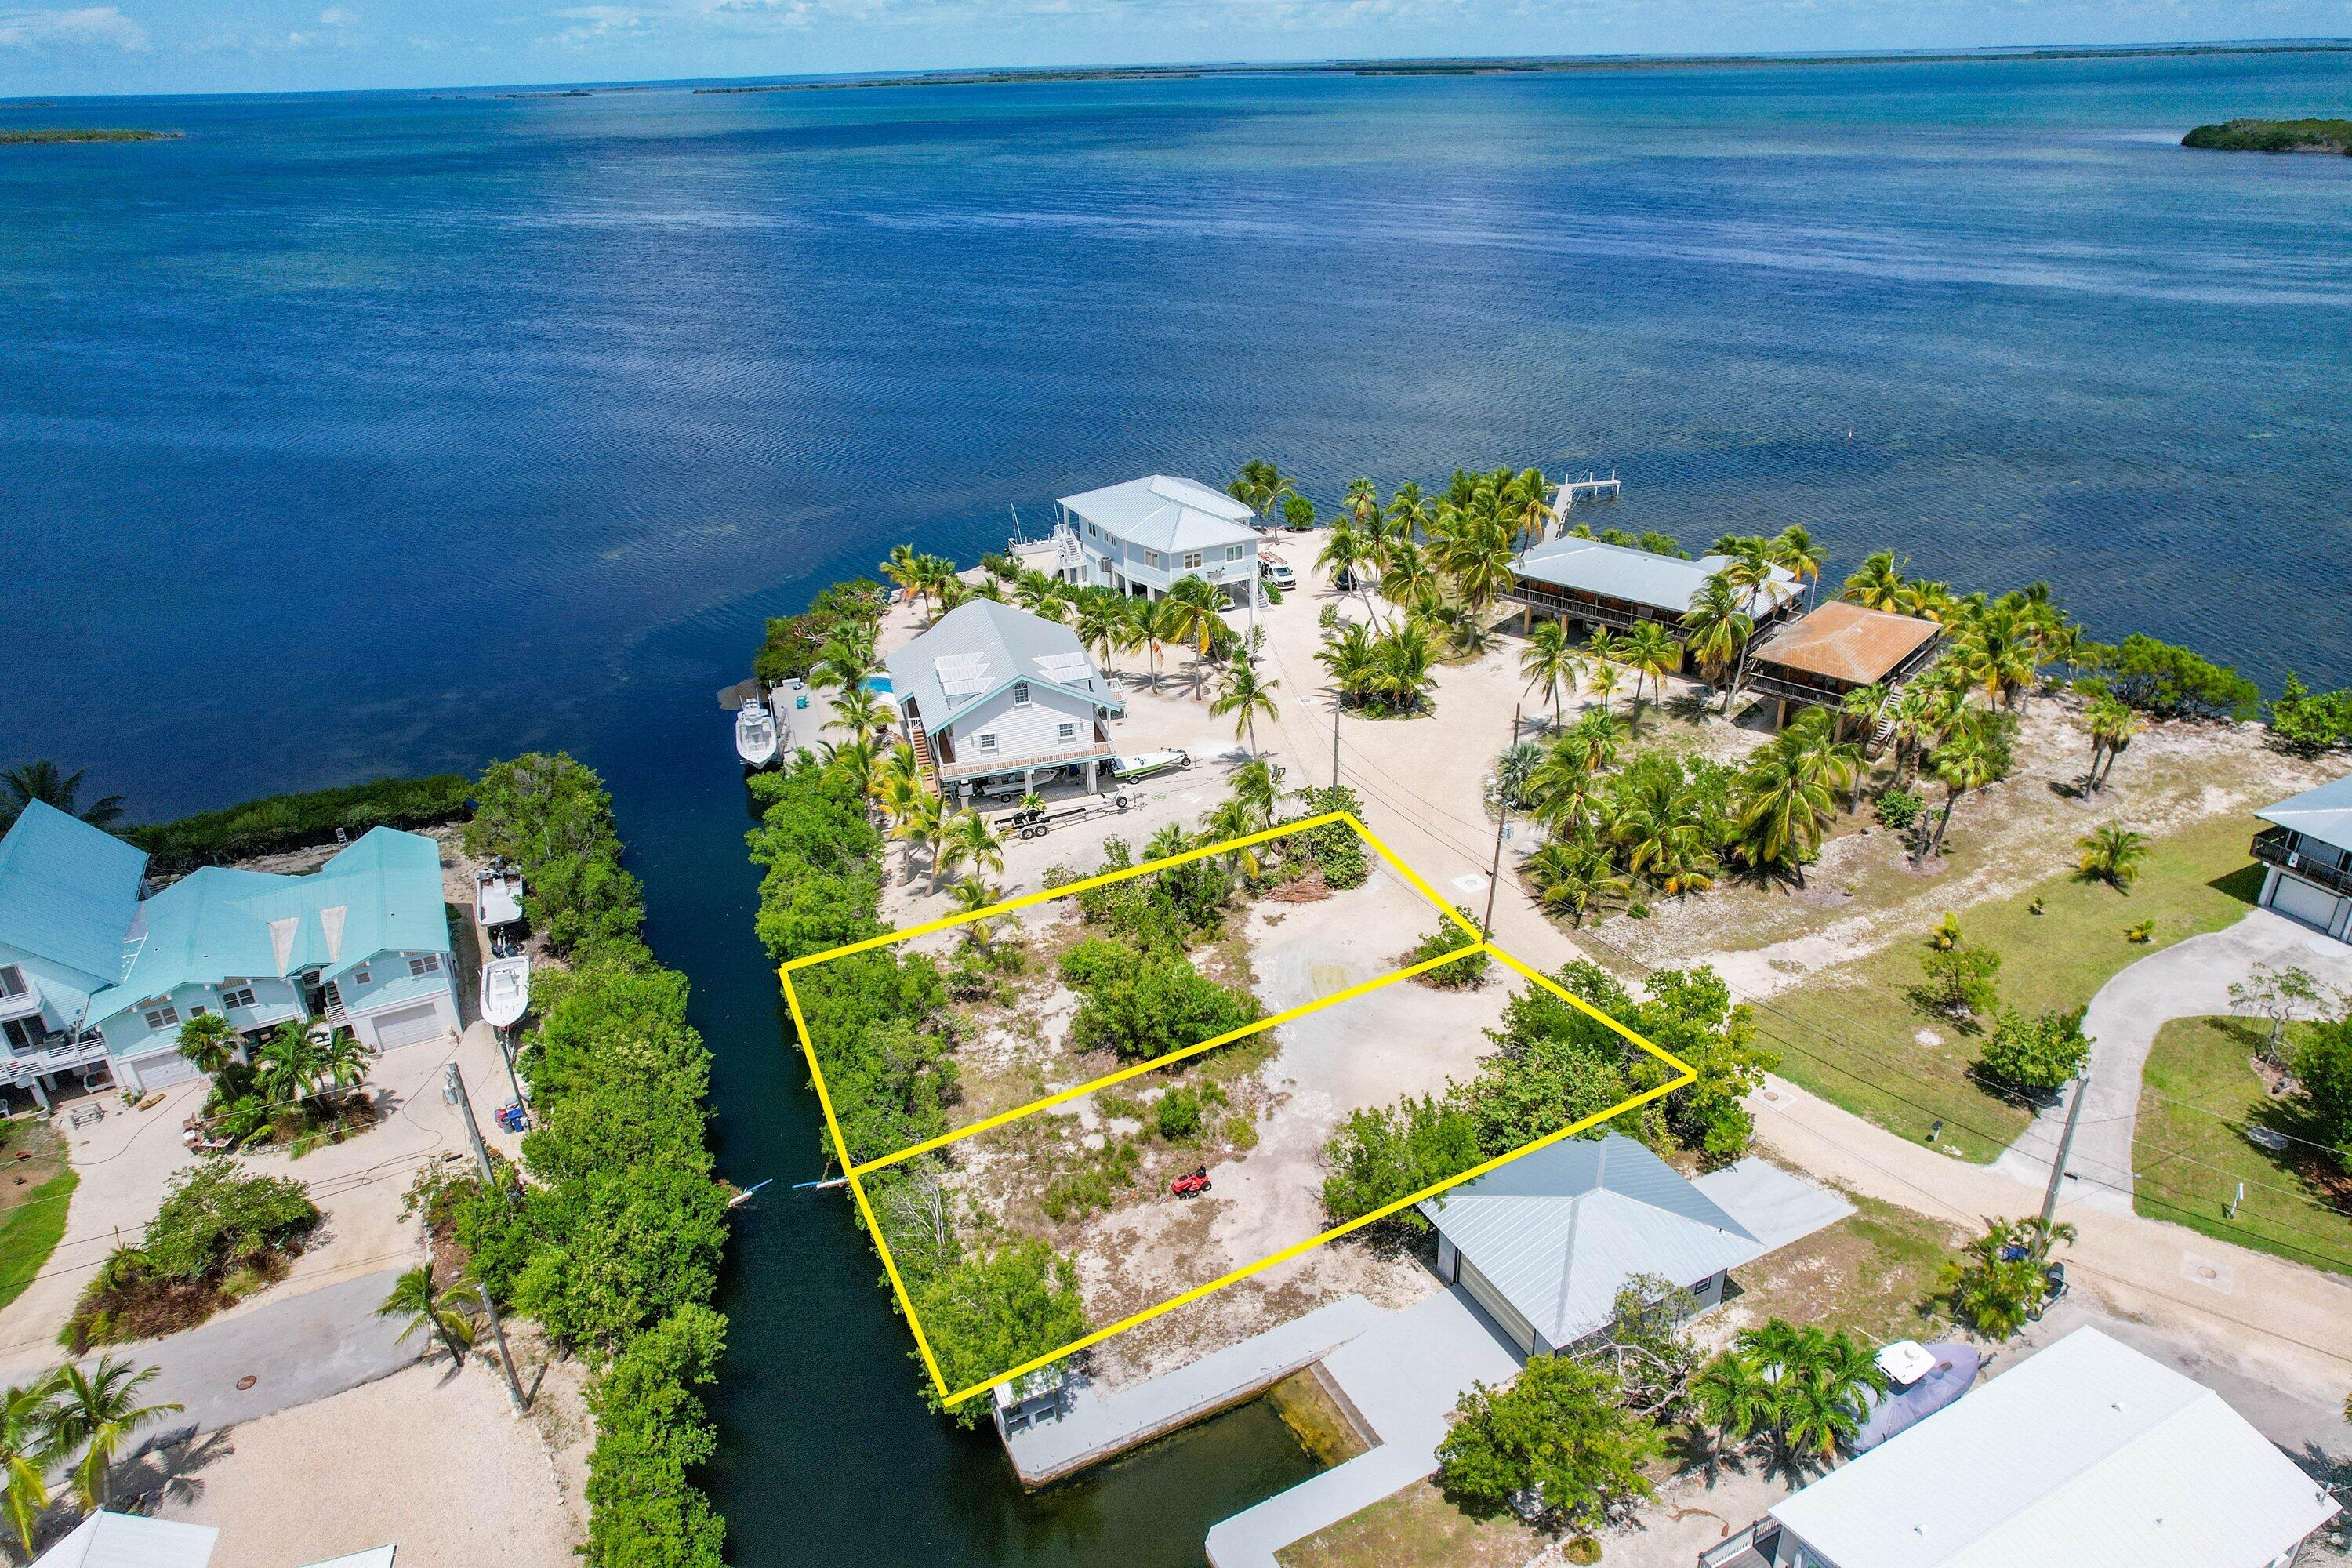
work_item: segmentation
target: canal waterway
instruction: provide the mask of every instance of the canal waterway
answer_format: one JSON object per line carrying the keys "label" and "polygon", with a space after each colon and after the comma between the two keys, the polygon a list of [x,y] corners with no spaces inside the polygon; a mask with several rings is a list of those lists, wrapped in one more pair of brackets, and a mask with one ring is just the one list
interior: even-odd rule
{"label": "canal waterway", "polygon": [[1300,77],[707,96],[672,87],[540,100],[412,93],[0,105],[0,124],[155,125],[184,141],[0,151],[0,762],[51,756],[152,818],[278,791],[566,746],[611,780],[662,956],[687,971],[715,1061],[716,1139],[727,1175],[779,1184],[740,1217],[721,1302],[735,1323],[714,1484],[740,1564],[1196,1564],[1207,1524],[1303,1477],[1309,1462],[1265,1411],[1250,1407],[1076,1485],[1024,1499],[992,1448],[921,1411],[905,1332],[840,1202],[781,1191],[817,1173],[816,1121],[752,928],[745,805],[714,691],[740,677],[761,623],[904,540],[969,561],[1064,493],[1158,468],[1213,479],[1271,456],[1327,506],[1357,473],[1437,485],[1457,463],[1621,472],[1627,498],[1597,520],[1708,541],[1802,521],[1841,574],[1881,545],[1965,589],[2045,578],[2100,637],[2142,628],[2279,679],[2351,683],[2352,160],[2186,153],[2181,132],[2229,115],[2336,113],[2352,95],[2352,56],[2272,56],[1633,70],[1502,78]]}

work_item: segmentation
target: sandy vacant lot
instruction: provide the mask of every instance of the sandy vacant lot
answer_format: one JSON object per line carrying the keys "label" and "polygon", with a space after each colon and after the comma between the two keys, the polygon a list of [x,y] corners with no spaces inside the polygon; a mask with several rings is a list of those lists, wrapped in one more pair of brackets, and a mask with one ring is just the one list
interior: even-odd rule
{"label": "sandy vacant lot", "polygon": [[218,1526],[221,1531],[212,1568],[286,1568],[394,1542],[401,1568],[568,1568],[583,1526],[573,1515],[538,1430],[512,1415],[496,1373],[477,1363],[453,1377],[446,1359],[438,1358],[320,1402],[199,1436],[189,1448],[150,1457],[143,1464],[170,1474],[159,1516]]}

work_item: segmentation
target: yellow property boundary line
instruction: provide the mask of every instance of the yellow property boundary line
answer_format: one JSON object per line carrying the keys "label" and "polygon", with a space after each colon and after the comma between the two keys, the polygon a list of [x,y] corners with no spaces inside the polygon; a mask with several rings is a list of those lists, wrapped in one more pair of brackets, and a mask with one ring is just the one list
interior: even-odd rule
{"label": "yellow property boundary line", "polygon": [[[1343,821],[1414,889],[1473,937],[1480,934],[1349,812],[1332,813],[1069,884],[787,962],[778,970],[788,1006],[801,1038],[833,1146],[941,1405],[951,1407],[1400,1212],[1516,1160],[1694,1083],[1695,1069],[1486,940],[1266,1018],[1252,1026],[1171,1053],[863,1164],[852,1163],[792,977],[798,969],[1027,908],[1043,901]],[[1604,1111],[1584,1118],[1454,1175],[1187,1290],[964,1388],[950,1391],[860,1178],[870,1172],[1099,1089],[1481,952],[1486,954],[1602,1024],[1673,1070],[1676,1076]]]}

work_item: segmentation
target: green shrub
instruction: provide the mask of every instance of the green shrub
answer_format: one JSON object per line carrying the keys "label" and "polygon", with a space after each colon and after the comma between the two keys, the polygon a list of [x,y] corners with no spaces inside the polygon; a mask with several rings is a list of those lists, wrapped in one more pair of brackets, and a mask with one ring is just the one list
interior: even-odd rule
{"label": "green shrub", "polygon": [[1978,1058],[1977,1067],[1984,1075],[2002,1085],[2032,1093],[2048,1093],[2075,1077],[2089,1057],[2090,1043],[2081,1029],[2085,1009],[2050,1010],[2030,1018],[2011,1007],[2002,1007],[1992,1033]]}
{"label": "green shrub", "polygon": [[319,791],[277,795],[163,824],[124,829],[124,837],[149,853],[151,871],[166,876],[194,870],[202,866],[331,843],[339,828],[352,839],[378,826],[412,829],[447,824],[465,816],[468,784],[460,774],[446,773],[417,778],[391,778]]}
{"label": "green shrub", "polygon": [[764,641],[753,658],[753,674],[762,684],[772,686],[794,678],[806,679],[824,647],[846,627],[868,625],[878,618],[887,604],[887,589],[869,579],[856,579],[831,585],[819,594],[808,610],[791,616],[772,618],[767,622]]}
{"label": "green shrub", "polygon": [[1124,1139],[1108,1142],[1097,1156],[1050,1181],[1041,1198],[1041,1209],[1057,1224],[1081,1219],[1115,1205],[1120,1196],[1132,1188],[1139,1167],[1139,1151],[1133,1142]]}
{"label": "green shrub", "polygon": [[1957,941],[1948,948],[1932,947],[1920,957],[1923,980],[1918,997],[1928,1005],[1958,1019],[1983,1019],[1992,1016],[1999,1005],[1996,980],[2003,960],[1998,950]]}
{"label": "green shrub", "polygon": [[163,1279],[186,1282],[220,1275],[233,1266],[262,1258],[310,1234],[321,1217],[302,1183],[289,1178],[243,1174],[234,1163],[215,1160],[173,1177],[155,1217],[149,1222],[141,1248],[152,1271]]}
{"label": "green shrub", "polygon": [[[1367,1108],[1355,1110],[1326,1146],[1323,1203],[1335,1225],[1359,1218],[1471,1168],[1483,1159],[1475,1115],[1453,1100],[1430,1097],[1402,1099],[1394,1108]],[[1427,1229],[1427,1220],[1409,1207],[1391,1217],[1400,1227],[1416,1232]]]}
{"label": "green shrub", "polygon": [[[1465,906],[1454,906],[1457,915],[1483,934],[1475,937],[1454,921],[1442,920],[1403,958],[1405,967],[1428,962],[1483,941],[1484,931]],[[1490,954],[1484,953],[1442,965],[1414,977],[1418,984],[1440,989],[1472,989],[1485,982],[1493,962]]]}
{"label": "green shrub", "polygon": [[[987,1254],[968,1257],[940,1272],[915,1291],[915,1305],[950,1392],[955,1392],[1052,1351],[1085,1334],[1087,1329],[1074,1266],[1037,1240],[1014,1240]],[[970,1427],[988,1418],[992,1401],[981,1394],[954,1407],[956,1421]],[[938,1392],[927,1387],[927,1398],[938,1408]]]}
{"label": "green shrub", "polygon": [[1874,814],[1879,824],[1897,832],[1907,832],[1917,825],[1926,810],[1926,802],[1920,795],[1908,789],[1890,788],[1881,793],[1874,801]]}
{"label": "green shrub", "polygon": [[2134,709],[2164,717],[2250,720],[2258,716],[2261,704],[2259,689],[2232,667],[2215,664],[2191,650],[2135,633],[2114,647],[2094,645],[2085,650],[2084,661],[2098,674],[2077,684],[2088,691],[2107,690]]}
{"label": "green shrub", "polygon": [[706,1306],[687,1305],[634,1340],[590,1389],[587,1401],[597,1426],[585,1489],[591,1512],[586,1560],[607,1568],[721,1568],[724,1523],[692,1480],[692,1471],[714,1453],[717,1436],[695,1390],[715,1381],[724,1352],[727,1319]]}
{"label": "green shrub", "polygon": [[2352,1168],[2352,1017],[2310,1025],[2289,1057],[2299,1085],[2299,1100],[2318,1127],[2320,1135],[2332,1144],[2337,1163]]}
{"label": "green shrub", "polygon": [[2280,697],[2273,703],[2269,728],[2286,745],[2307,754],[2352,742],[2352,688],[2324,693],[2312,693],[2293,672],[2288,672]]}
{"label": "green shrub", "polygon": [[1460,1415],[1437,1451],[1439,1483],[1448,1493],[1488,1508],[1499,1507],[1519,1493],[1537,1490],[1546,1511],[1572,1525],[1588,1528],[1604,1523],[1611,1511],[1634,1500],[1655,1497],[1645,1468],[1663,1452],[1664,1441],[1656,1427],[1624,1407],[1610,1372],[1562,1356],[1531,1357],[1507,1390],[1479,1384],[1460,1402]]}
{"label": "green shrub", "polygon": [[535,929],[560,956],[598,942],[635,943],[643,922],[642,888],[635,878],[621,867],[622,847],[612,822],[610,796],[593,773],[566,754],[532,752],[487,768],[476,789],[477,813],[464,833],[465,847],[478,859],[503,854],[520,868],[526,882],[526,908]]}
{"label": "green shrub", "polygon": [[1198,973],[1186,959],[1178,956],[1141,958],[1118,973],[1101,975],[1087,989],[1072,1022],[1068,1042],[1076,1052],[1108,1049],[1124,1060],[1150,1059],[1237,1029],[1262,1016],[1255,998],[1219,984]]}
{"label": "green shrub", "polygon": [[1154,1107],[1154,1124],[1159,1136],[1173,1143],[1195,1140],[1202,1131],[1204,1121],[1202,1097],[1197,1089],[1177,1085],[1166,1090]]}
{"label": "green shrub", "polygon": [[[1363,841],[1347,823],[1333,823],[1304,835],[1309,853],[1329,888],[1345,890],[1360,885],[1369,879],[1370,868]],[[1302,818],[1340,811],[1349,812],[1361,820],[1361,802],[1354,790],[1347,785],[1310,788],[1302,792]]]}

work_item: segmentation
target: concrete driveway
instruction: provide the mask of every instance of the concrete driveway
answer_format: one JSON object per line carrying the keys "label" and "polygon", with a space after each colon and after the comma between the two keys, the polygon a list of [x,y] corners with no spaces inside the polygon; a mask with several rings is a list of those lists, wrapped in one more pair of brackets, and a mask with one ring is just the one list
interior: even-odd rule
{"label": "concrete driveway", "polygon": [[[402,1271],[390,1269],[331,1284],[164,1338],[111,1349],[138,1364],[153,1364],[158,1373],[142,1393],[149,1403],[181,1403],[185,1410],[164,1424],[164,1428],[214,1430],[326,1398],[403,1369],[432,1348],[421,1334],[400,1342],[401,1322],[373,1315]],[[236,1386],[249,1376],[251,1387]]]}
{"label": "concrete driveway", "polygon": [[[2245,981],[2258,964],[2302,967],[2325,984],[2352,989],[2352,947],[2264,908],[2223,931],[2189,938],[2137,962],[2110,979],[2089,1004],[2083,1027],[2093,1041],[2089,1087],[2061,1196],[2066,1201],[2127,1214],[2133,1208],[2133,1147],[2143,1068],[2158,1029],[2171,1019],[2228,1014],[2231,985]],[[2074,1087],[2070,1086],[1996,1162],[1997,1169],[2036,1186],[2047,1184]]]}

